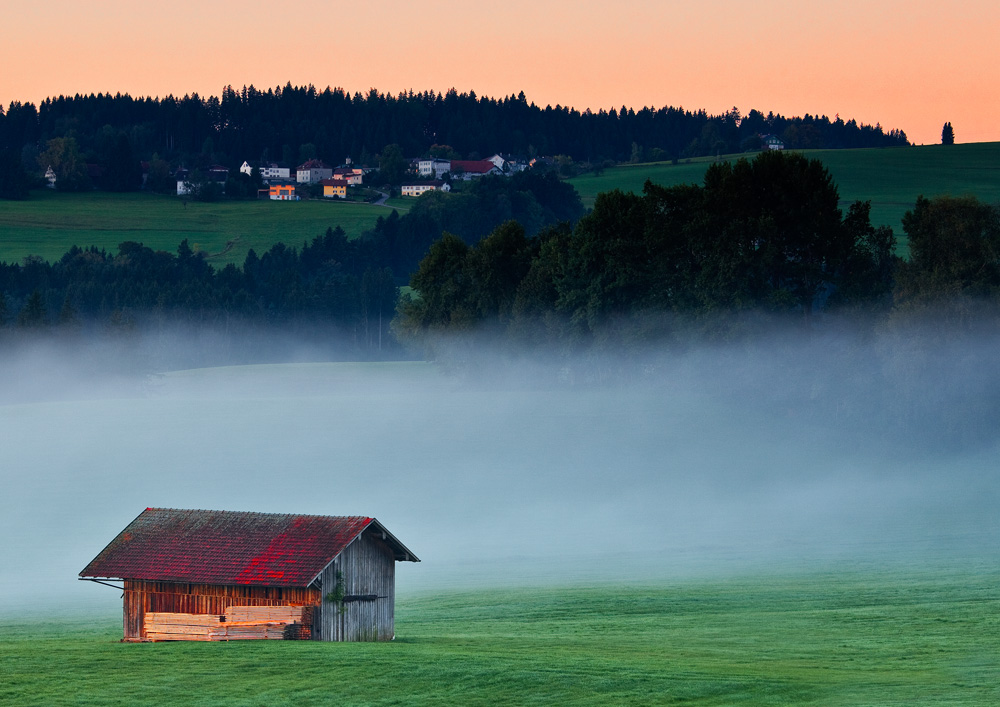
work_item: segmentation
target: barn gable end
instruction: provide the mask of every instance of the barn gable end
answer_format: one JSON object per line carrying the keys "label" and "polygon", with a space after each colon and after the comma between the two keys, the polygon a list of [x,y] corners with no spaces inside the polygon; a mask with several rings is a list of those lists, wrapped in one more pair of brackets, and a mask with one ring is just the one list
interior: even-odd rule
{"label": "barn gable end", "polygon": [[314,632],[327,640],[350,641],[392,640],[394,636],[395,563],[392,549],[376,532],[366,531],[347,547],[321,574],[316,582],[325,596],[335,591],[339,581],[342,585],[343,601],[336,603],[323,600],[314,620]]}

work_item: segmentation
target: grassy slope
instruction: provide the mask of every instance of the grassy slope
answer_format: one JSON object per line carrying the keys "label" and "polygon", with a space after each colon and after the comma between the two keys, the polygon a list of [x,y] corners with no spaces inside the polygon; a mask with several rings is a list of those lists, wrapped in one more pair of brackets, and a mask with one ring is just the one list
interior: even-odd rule
{"label": "grassy slope", "polygon": [[[74,244],[83,247],[93,245],[115,252],[118,244],[127,240],[139,241],[152,248],[174,252],[181,240],[187,238],[191,245],[209,254],[209,262],[219,266],[231,262],[241,265],[250,247],[261,253],[279,241],[295,246],[324,233],[327,227],[341,225],[352,238],[371,227],[379,216],[387,216],[392,210],[381,206],[316,200],[293,202],[252,201],[247,202],[185,203],[175,197],[146,194],[115,194],[96,192],[81,194],[62,194],[41,190],[32,193],[32,199],[22,202],[0,202],[0,261],[15,262],[28,255],[39,255],[48,260],[56,260]],[[403,212],[407,205],[402,204],[395,207]]]}
{"label": "grassy slope", "polygon": [[[898,237],[903,235],[901,221],[903,214],[910,209],[918,196],[957,195],[973,194],[988,202],[1000,202],[1000,143],[972,143],[947,147],[938,145],[903,148],[852,150],[818,150],[805,152],[809,157],[819,159],[826,165],[838,186],[843,201],[872,200],[872,223],[891,226]],[[647,179],[660,184],[701,183],[705,170],[712,160],[704,158],[674,165],[658,163],[623,166],[606,170],[602,176],[586,175],[571,180],[587,206],[591,206],[597,193],[617,188],[638,193]]]}
{"label": "grassy slope", "polygon": [[[0,202],[0,261],[15,262],[32,253],[49,260],[58,258],[72,245],[93,245],[113,251],[121,241],[136,240],[154,248],[174,251],[182,238],[208,254],[212,264],[241,263],[251,246],[260,253],[279,240],[295,246],[324,232],[327,227],[340,225],[353,237],[372,225],[379,216],[391,213],[386,207],[316,200],[290,203],[269,201],[204,203],[188,202],[186,207],[175,197],[140,194],[119,195],[96,192],[76,195],[60,194],[41,189],[25,202]],[[971,144],[887,149],[809,151],[807,155],[821,159],[831,171],[843,200],[872,199],[874,223],[890,225],[902,237],[901,218],[919,195],[974,194],[991,203],[1000,200],[1000,143]],[[598,193],[616,188],[639,192],[647,178],[660,184],[699,183],[712,158],[704,158],[678,164],[660,163],[622,166],[606,170],[601,176],[585,175],[571,181],[589,207]],[[410,200],[396,198],[388,203],[402,213],[409,208]]]}
{"label": "grassy slope", "polygon": [[689,582],[657,587],[607,587],[454,592],[399,600],[397,607],[397,641],[385,644],[335,644],[275,642],[120,644],[120,620],[0,619],[0,704],[175,704],[182,705],[606,704],[777,705],[1000,704],[1000,603],[996,572],[914,570],[908,573],[853,572]]}

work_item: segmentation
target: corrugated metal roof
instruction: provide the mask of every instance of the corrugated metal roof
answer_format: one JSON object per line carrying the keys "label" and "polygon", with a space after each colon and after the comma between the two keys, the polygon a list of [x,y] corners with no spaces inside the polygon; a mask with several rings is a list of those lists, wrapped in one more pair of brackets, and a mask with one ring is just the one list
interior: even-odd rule
{"label": "corrugated metal roof", "polygon": [[87,577],[173,581],[233,585],[306,586],[352,541],[373,522],[391,546],[397,559],[417,559],[372,518],[359,516],[342,517],[244,512],[147,508],[118,535],[79,575]]}

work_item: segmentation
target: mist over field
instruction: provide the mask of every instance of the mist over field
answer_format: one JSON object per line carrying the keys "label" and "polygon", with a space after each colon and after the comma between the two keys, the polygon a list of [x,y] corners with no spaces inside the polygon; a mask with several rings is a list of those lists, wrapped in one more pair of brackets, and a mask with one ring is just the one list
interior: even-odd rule
{"label": "mist over field", "polygon": [[[6,380],[0,403],[0,475],[5,503],[0,519],[0,612],[23,611],[43,605],[120,609],[118,592],[76,580],[76,575],[126,524],[148,506],[375,516],[423,561],[397,565],[398,592],[550,582],[649,582],[669,578],[810,568],[994,562],[1000,547],[998,437],[992,434],[1000,371],[979,364],[996,350],[997,339],[924,339],[918,348],[895,334],[873,342],[829,333],[803,340],[780,337],[756,345],[704,346],[623,361],[614,356],[567,359],[516,376],[486,355],[461,375],[445,375],[431,363],[300,363],[164,371],[113,348],[68,354],[58,343],[22,348],[2,362]],[[950,410],[982,409],[978,427]],[[182,350],[192,342],[179,338],[169,344]],[[603,374],[632,367],[634,376]],[[287,358],[307,361],[312,349]]]}

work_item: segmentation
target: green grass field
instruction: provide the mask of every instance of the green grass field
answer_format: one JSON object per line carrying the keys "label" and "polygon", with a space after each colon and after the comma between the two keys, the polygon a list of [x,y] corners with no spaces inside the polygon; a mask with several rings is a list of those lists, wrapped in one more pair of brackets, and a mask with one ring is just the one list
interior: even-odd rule
{"label": "green grass field", "polygon": [[[320,200],[296,202],[253,201],[249,202],[185,203],[175,197],[145,194],[61,194],[40,189],[24,202],[0,201],[0,261],[18,262],[27,255],[38,255],[48,260],[58,259],[71,245],[95,245],[113,252],[121,241],[134,240],[153,248],[173,251],[185,237],[215,265],[241,264],[250,247],[261,253],[279,241],[298,246],[338,224],[354,238],[393,208],[403,213],[411,207],[412,199],[392,198],[385,207]],[[844,205],[858,199],[871,199],[873,223],[892,226],[898,238],[902,238],[901,218],[919,196],[973,194],[988,202],[1000,202],[1000,143],[968,144],[885,149],[809,151],[805,154],[823,161],[837,182]],[[647,179],[660,184],[700,183],[712,157],[672,163],[625,165],[605,170],[601,176],[589,174],[570,180],[587,206],[592,206],[597,193],[617,188],[638,193]]]}
{"label": "green grass field", "polygon": [[[872,200],[872,223],[891,226],[898,237],[903,237],[901,221],[905,212],[912,208],[918,195],[930,197],[948,194],[955,196],[972,194],[989,203],[1000,201],[1000,143],[970,143],[947,147],[938,145],[903,148],[805,151],[806,156],[821,160],[831,173],[845,205],[856,200]],[[597,193],[617,188],[639,193],[647,179],[659,184],[701,183],[712,158],[700,158],[689,162],[625,165],[609,169],[599,176],[588,174],[570,180],[587,206],[592,206]],[[737,159],[739,155],[723,159]]]}
{"label": "green grass field", "polygon": [[[129,240],[141,242],[151,248],[175,252],[179,243],[186,238],[192,247],[206,253],[209,263],[219,266],[232,262],[241,265],[250,247],[261,253],[279,241],[295,246],[324,233],[327,228],[341,225],[351,238],[373,226],[379,216],[387,216],[392,210],[382,206],[321,200],[293,202],[261,201],[204,203],[191,201],[185,203],[177,197],[148,194],[115,194],[100,192],[64,194],[40,190],[32,192],[31,199],[22,202],[0,201],[0,261],[18,262],[27,255],[37,255],[49,261],[59,259],[73,244],[83,247],[93,245],[115,252],[119,243]],[[406,202],[393,204],[401,213],[409,207]]]}
{"label": "green grass field", "polygon": [[120,644],[120,621],[111,615],[0,619],[0,703],[15,705],[445,705],[550,704],[615,705],[1000,705],[1000,577],[993,566],[988,571],[944,569],[845,571],[675,582],[656,586],[609,586],[460,591],[402,597],[397,603],[397,641],[380,644],[327,644],[312,642],[271,642]]}

